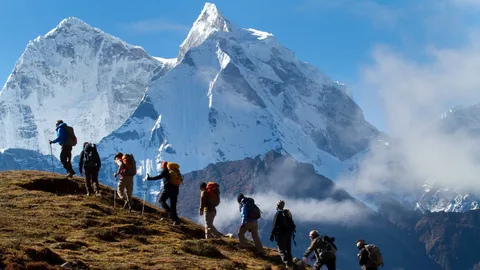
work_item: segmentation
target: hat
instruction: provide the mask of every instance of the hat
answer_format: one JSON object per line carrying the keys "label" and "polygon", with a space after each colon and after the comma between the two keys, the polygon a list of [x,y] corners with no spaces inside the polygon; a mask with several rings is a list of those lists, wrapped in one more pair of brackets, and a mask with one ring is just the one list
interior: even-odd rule
{"label": "hat", "polygon": [[237,202],[240,203],[245,196],[241,193],[240,192],[237,196]]}
{"label": "hat", "polygon": [[285,202],[283,200],[279,200],[277,203],[277,209],[283,210],[284,206],[285,206]]}

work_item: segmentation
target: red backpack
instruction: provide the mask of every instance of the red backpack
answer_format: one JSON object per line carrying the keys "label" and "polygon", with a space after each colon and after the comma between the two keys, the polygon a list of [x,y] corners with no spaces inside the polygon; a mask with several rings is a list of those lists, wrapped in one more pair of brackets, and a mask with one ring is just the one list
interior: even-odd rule
{"label": "red backpack", "polygon": [[215,206],[215,207],[219,205],[220,203],[220,191],[219,184],[212,182],[208,182],[206,189],[207,197],[209,205]]}

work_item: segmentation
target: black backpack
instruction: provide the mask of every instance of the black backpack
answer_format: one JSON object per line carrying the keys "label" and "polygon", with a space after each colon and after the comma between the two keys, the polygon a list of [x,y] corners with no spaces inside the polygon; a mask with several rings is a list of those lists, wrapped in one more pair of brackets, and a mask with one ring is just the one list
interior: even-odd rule
{"label": "black backpack", "polygon": [[90,143],[86,145],[84,149],[84,158],[83,163],[85,168],[93,168],[97,166],[98,162],[98,153],[95,144]]}
{"label": "black backpack", "polygon": [[326,235],[322,235],[321,237],[322,241],[326,244],[326,250],[329,251],[333,251],[331,252],[336,253],[338,249],[334,242],[335,241],[335,237],[330,237]]}
{"label": "black backpack", "polygon": [[255,203],[254,199],[252,198],[246,197],[244,200],[245,205],[248,210],[248,218],[250,218],[256,220],[260,219],[262,214],[261,210],[259,208]]}
{"label": "black backpack", "polygon": [[284,210],[280,212],[283,217],[284,224],[283,225],[284,228],[286,233],[292,234],[296,232],[296,226],[293,220],[293,218],[291,212],[287,209]]}

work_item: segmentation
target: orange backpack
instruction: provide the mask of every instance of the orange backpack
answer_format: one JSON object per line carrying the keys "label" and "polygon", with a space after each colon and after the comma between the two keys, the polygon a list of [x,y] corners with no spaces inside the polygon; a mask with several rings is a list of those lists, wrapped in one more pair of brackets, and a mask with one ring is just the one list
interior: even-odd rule
{"label": "orange backpack", "polygon": [[124,172],[126,176],[133,176],[137,174],[137,171],[135,159],[134,160],[133,154],[124,154],[122,158],[122,162],[124,166],[125,170]]}
{"label": "orange backpack", "polygon": [[218,184],[213,182],[208,182],[206,189],[207,197],[209,204],[216,207],[217,206],[220,204],[220,189]]}

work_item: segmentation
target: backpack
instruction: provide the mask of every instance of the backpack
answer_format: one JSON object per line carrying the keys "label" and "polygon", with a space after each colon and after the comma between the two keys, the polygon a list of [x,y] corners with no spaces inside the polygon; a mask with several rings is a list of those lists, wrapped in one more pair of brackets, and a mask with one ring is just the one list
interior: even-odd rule
{"label": "backpack", "polygon": [[261,218],[261,215],[262,213],[258,206],[255,203],[254,199],[252,198],[244,198],[245,207],[247,208],[248,212],[248,218],[251,219],[257,220]]}
{"label": "backpack", "polygon": [[124,171],[124,175],[129,176],[133,176],[137,174],[136,162],[134,158],[133,154],[124,154],[122,158],[122,162],[124,166],[125,170]]}
{"label": "backpack", "polygon": [[68,146],[72,146],[72,147],[77,145],[77,138],[74,131],[73,127],[69,126],[65,124],[64,129],[65,127],[66,134],[67,136],[65,140],[64,145]]}
{"label": "backpack", "polygon": [[290,234],[294,233],[296,230],[296,226],[293,220],[292,214],[291,213],[288,209],[284,209],[281,213],[282,213],[283,217],[284,224],[283,225],[285,229],[285,233],[286,232]]}
{"label": "backpack", "polygon": [[183,177],[179,170],[180,166],[176,163],[170,162],[167,163],[167,167],[169,174],[169,182],[174,185],[177,186],[181,185],[183,182]]}
{"label": "backpack", "polygon": [[91,143],[90,143],[85,146],[84,151],[83,166],[86,168],[91,168],[96,167],[98,163],[97,156],[97,152],[96,145]]}
{"label": "backpack", "polygon": [[335,237],[330,237],[326,235],[322,235],[321,237],[322,241],[327,245],[325,245],[326,251],[332,251],[335,255],[338,249],[334,242],[335,241]]}
{"label": "backpack", "polygon": [[206,192],[208,200],[209,205],[215,206],[215,207],[219,205],[220,203],[220,189],[218,184],[213,182],[208,182],[206,189]]}
{"label": "backpack", "polygon": [[382,255],[379,249],[376,245],[372,244],[369,244],[365,245],[365,247],[366,251],[367,250],[370,264],[375,267],[383,266],[383,260]]}

